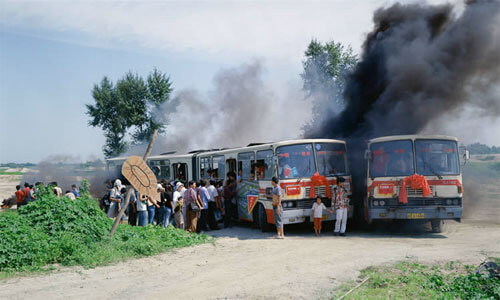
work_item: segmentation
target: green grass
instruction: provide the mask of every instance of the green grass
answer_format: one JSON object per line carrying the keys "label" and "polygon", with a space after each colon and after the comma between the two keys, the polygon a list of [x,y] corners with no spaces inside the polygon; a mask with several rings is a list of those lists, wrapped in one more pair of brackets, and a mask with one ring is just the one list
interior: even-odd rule
{"label": "green grass", "polygon": [[159,226],[135,227],[124,224],[119,226],[115,234],[112,238],[108,235],[113,221],[107,217],[99,208],[96,200],[91,198],[85,191],[81,193],[86,195],[74,201],[64,197],[60,198],[55,197],[49,189],[41,187],[36,201],[22,207],[16,211],[10,211],[0,214],[0,278],[4,278],[54,270],[58,265],[67,266],[81,266],[88,268],[117,262],[129,259],[153,255],[177,248],[195,245],[211,241],[214,239],[204,234],[198,235],[169,227],[165,229]]}
{"label": "green grass", "polygon": [[463,173],[464,181],[485,182],[497,183],[500,178],[500,162],[469,162],[464,166]]}
{"label": "green grass", "polygon": [[[474,267],[451,261],[447,264],[435,265],[427,265],[414,262],[401,262],[394,265],[367,268],[362,271],[357,281],[345,283],[336,289],[334,299],[338,299],[367,278],[366,282],[357,288],[343,299],[498,299],[500,295],[500,280],[495,278],[473,274]],[[495,262],[500,263],[500,259],[492,258]]]}
{"label": "green grass", "polygon": [[0,171],[0,175],[23,175],[23,172],[18,171],[10,172],[4,171]]}

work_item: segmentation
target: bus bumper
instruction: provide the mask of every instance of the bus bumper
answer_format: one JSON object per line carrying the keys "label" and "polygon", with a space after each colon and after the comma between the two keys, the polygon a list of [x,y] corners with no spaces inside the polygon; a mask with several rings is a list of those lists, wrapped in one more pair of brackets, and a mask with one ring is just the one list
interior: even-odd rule
{"label": "bus bumper", "polygon": [[369,217],[372,219],[452,219],[460,221],[462,214],[462,207],[446,207],[440,206],[438,207],[428,207],[424,208],[420,207],[416,208],[371,208],[369,211]]}
{"label": "bus bumper", "polygon": [[[309,222],[313,222],[313,218],[311,217],[312,213],[312,209],[293,209],[291,210],[283,210],[282,220],[284,224],[291,224]],[[323,215],[323,221],[332,221],[336,220],[336,213],[332,214],[324,210]],[[352,218],[353,214],[353,206],[351,206],[348,214],[348,218]]]}

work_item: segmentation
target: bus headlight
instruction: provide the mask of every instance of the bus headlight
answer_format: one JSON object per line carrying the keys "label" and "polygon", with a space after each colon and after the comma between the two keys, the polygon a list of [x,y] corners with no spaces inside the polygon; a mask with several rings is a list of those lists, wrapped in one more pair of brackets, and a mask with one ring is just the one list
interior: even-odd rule
{"label": "bus headlight", "polygon": [[380,206],[384,206],[385,205],[385,201],[381,200],[382,201],[379,201]]}
{"label": "bus headlight", "polygon": [[376,206],[380,205],[379,204],[379,202],[375,200],[374,202],[373,200],[373,205]]}
{"label": "bus headlight", "polygon": [[458,199],[454,199],[453,201],[453,205],[458,205],[459,203]]}
{"label": "bus headlight", "polygon": [[447,201],[446,199],[446,204],[449,205],[453,204],[452,203],[452,200],[448,199]]}

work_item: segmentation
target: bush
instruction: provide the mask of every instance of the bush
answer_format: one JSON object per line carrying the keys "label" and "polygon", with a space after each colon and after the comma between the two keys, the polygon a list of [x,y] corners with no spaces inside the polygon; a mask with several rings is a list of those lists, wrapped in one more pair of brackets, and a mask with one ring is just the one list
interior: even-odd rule
{"label": "bush", "polygon": [[113,222],[98,208],[98,202],[86,193],[76,200],[71,200],[65,197],[59,198],[52,193],[50,188],[40,187],[37,193],[37,200],[19,208],[17,212],[8,212],[0,214],[0,272],[11,271],[37,270],[48,264],[57,263],[64,265],[79,265],[90,267],[118,261],[133,257],[147,256],[157,254],[172,248],[194,245],[208,241],[209,237],[205,235],[198,235],[175,229],[170,227],[166,229],[160,226],[135,227],[120,224],[113,238],[108,235]]}
{"label": "bush", "polygon": [[0,271],[7,268],[22,269],[29,266],[34,267],[42,266],[54,260],[54,255],[50,250],[49,241],[49,237],[43,232],[32,227],[26,219],[13,212],[6,212],[0,215]]}

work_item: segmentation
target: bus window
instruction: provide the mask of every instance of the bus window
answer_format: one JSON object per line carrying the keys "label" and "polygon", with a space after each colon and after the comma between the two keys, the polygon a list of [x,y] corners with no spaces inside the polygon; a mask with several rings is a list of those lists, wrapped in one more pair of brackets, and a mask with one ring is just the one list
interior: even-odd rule
{"label": "bus window", "polygon": [[170,161],[168,160],[150,160],[152,161],[148,161],[148,163],[151,169],[156,176],[158,180],[165,179],[170,179]]}
{"label": "bus window", "polygon": [[209,178],[211,174],[208,174],[211,172],[211,168],[210,157],[201,157],[200,160],[200,178],[205,179]]}
{"label": "bus window", "polygon": [[213,156],[212,159],[212,175],[213,179],[219,180],[223,180],[224,179],[225,171],[225,164],[224,157],[223,155],[219,155],[217,156]]}
{"label": "bus window", "polygon": [[299,145],[282,146],[277,148],[276,153],[278,157],[279,166],[278,170],[279,178],[284,179],[293,178],[310,177],[316,172],[316,169],[312,144],[297,144]]}
{"label": "bus window", "polygon": [[416,140],[415,145],[417,161],[417,173],[421,175],[455,175],[460,173],[457,145],[456,141],[444,140]]}
{"label": "bus window", "polygon": [[178,181],[186,182],[187,180],[187,164],[183,163],[176,163],[172,165],[174,173],[175,180]]}
{"label": "bus window", "polygon": [[234,159],[229,159],[227,160],[226,161],[226,165],[228,169],[227,171],[228,175],[229,173],[233,173],[236,174],[236,160]]}
{"label": "bus window", "polygon": [[253,152],[247,152],[243,153],[239,153],[238,156],[238,175],[241,176],[241,179],[255,179],[254,167],[255,153]]}
{"label": "bus window", "polygon": [[271,150],[264,150],[260,151],[257,151],[257,159],[255,165],[255,169],[254,169],[257,175],[257,179],[261,180],[264,179],[271,179],[273,175],[273,151]]}
{"label": "bus window", "polygon": [[413,153],[412,142],[409,140],[397,140],[395,141],[383,142],[371,144],[370,149],[372,153],[372,159],[370,162],[370,177],[376,177],[401,176],[408,176],[414,174]]}
{"label": "bus window", "polygon": [[335,143],[315,143],[316,154],[316,158],[318,163],[318,170],[320,175],[328,176],[341,175],[346,174],[346,161],[345,157],[346,149],[345,144]]}

